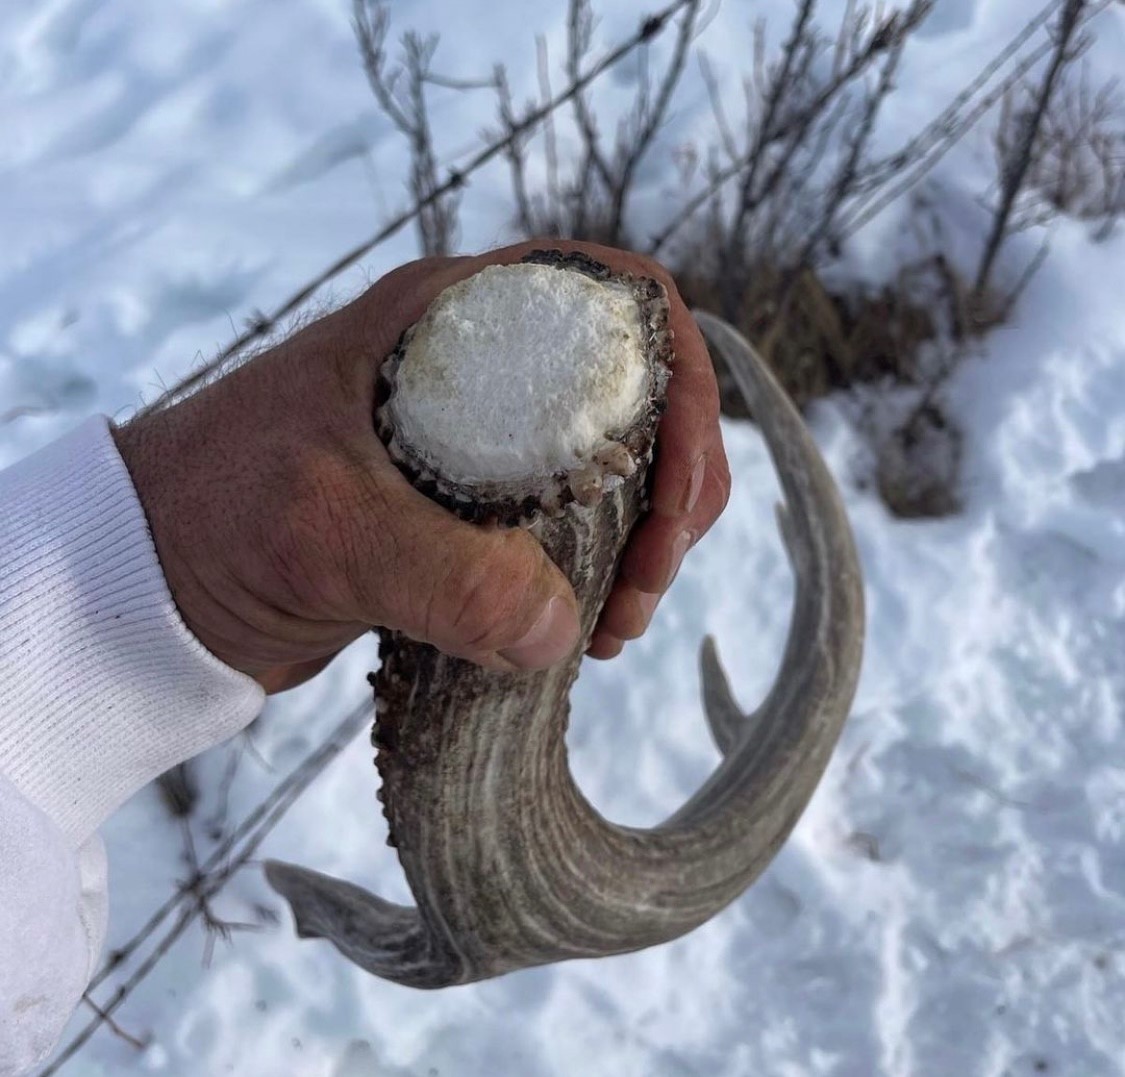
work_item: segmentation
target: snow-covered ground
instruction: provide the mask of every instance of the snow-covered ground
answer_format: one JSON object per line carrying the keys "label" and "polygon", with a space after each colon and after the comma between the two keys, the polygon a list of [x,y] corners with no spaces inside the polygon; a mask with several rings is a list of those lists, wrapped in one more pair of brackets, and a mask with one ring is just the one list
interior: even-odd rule
{"label": "snow-covered ground", "polygon": [[[744,898],[687,939],[637,955],[526,972],[481,985],[425,995],[366,977],[323,942],[298,942],[283,907],[252,865],[233,879],[215,905],[230,920],[254,920],[256,903],[279,912],[281,921],[217,946],[211,968],[202,968],[203,932],[194,926],[116,1016],[127,1031],[152,1038],[142,1053],[103,1028],[64,1073],[340,1077],[877,1075],[1119,1074],[1125,1072],[1125,259],[1125,226],[1101,244],[1075,223],[1056,227],[1049,258],[1008,325],[954,379],[951,399],[967,430],[964,514],[938,523],[896,522],[858,479],[864,450],[844,399],[818,405],[811,420],[849,505],[866,572],[870,636],[856,710],[817,798],[773,866]],[[224,344],[255,308],[269,309],[405,202],[403,145],[374,110],[354,51],[346,0],[187,0],[181,3],[15,0],[0,12],[0,466],[53,439],[94,410],[120,416]],[[705,631],[716,633],[734,683],[747,707],[768,687],[785,636],[791,581],[770,510],[778,491],[757,433],[726,426],[736,487],[729,512],[689,560],[649,634],[613,663],[583,670],[570,742],[576,776],[596,805],[619,822],[653,823],[679,805],[717,763],[698,705],[695,647]],[[262,849],[406,899],[405,883],[384,838],[367,740],[362,735],[293,808]],[[208,796],[196,825],[202,853],[221,775],[232,753],[241,755],[228,813],[238,821],[364,692],[374,646],[362,641],[311,686],[272,702],[246,743],[212,753],[200,769]],[[884,138],[916,131],[1029,15],[1025,7],[999,0],[942,0],[908,55]],[[470,76],[507,57],[519,98],[533,91],[533,32],[543,30],[561,57],[563,3],[416,1],[393,5],[398,28],[442,29],[446,72]],[[183,876],[180,833],[147,789],[105,827],[111,863],[111,947],[127,939]],[[757,15],[779,34],[792,5],[725,0],[702,40],[733,88]],[[486,170],[465,194],[462,246],[479,249],[508,239],[506,178],[502,166]],[[435,108],[440,141],[456,158],[491,119],[491,100],[449,93]],[[945,197],[969,206],[990,158],[983,131],[938,174]],[[336,283],[339,298],[414,254],[414,235],[405,231]],[[705,94],[692,76],[664,146],[697,139],[706,115]],[[1105,16],[1090,63],[1103,72],[1125,59],[1125,14]],[[855,262],[871,273],[903,222],[899,209],[856,243]],[[602,2],[605,42],[630,32],[646,5]],[[672,194],[658,154],[643,194],[647,213]],[[605,83],[628,88],[629,68]]]}

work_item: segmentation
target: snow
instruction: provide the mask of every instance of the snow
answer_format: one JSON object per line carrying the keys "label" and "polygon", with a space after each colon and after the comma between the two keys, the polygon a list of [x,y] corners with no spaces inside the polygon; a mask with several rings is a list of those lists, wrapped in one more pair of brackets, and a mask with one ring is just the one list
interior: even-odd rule
{"label": "snow", "polygon": [[[866,573],[870,637],[855,711],[815,801],[768,872],[741,900],[691,936],[641,954],[530,971],[475,986],[426,995],[380,982],[348,966],[327,943],[297,941],[283,906],[251,865],[224,889],[215,910],[234,920],[254,920],[260,903],[282,918],[217,946],[211,967],[202,968],[203,932],[193,926],[116,1016],[126,1030],[153,1038],[143,1053],[102,1029],[63,1073],[334,1077],[760,1075],[1121,1074],[1125,1049],[1125,386],[1124,229],[1095,244],[1088,227],[1063,223],[1012,324],[994,332],[951,382],[954,410],[966,427],[965,512],[944,521],[896,522],[869,489],[853,401],[835,397],[812,410],[812,428],[843,488]],[[94,410],[120,416],[227,343],[243,319],[278,302],[405,202],[403,145],[373,109],[354,51],[345,0],[194,0],[174,5],[53,0],[0,7],[0,466],[55,438]],[[704,631],[715,633],[738,695],[749,708],[768,686],[784,640],[792,582],[770,509],[779,492],[756,432],[730,423],[724,428],[736,486],[729,511],[688,560],[648,635],[610,665],[587,664],[575,696],[571,748],[576,779],[599,808],[621,823],[652,824],[680,805],[717,763],[698,705],[695,648]],[[310,788],[264,845],[261,854],[304,863],[404,901],[408,896],[375,801],[371,750],[362,736]],[[222,771],[237,756],[228,817],[239,821],[363,694],[374,642],[363,640],[305,689],[274,700],[247,737],[201,761],[205,801],[195,839],[205,853]],[[933,21],[908,51],[884,139],[916,131],[1028,17],[1023,7],[994,0],[939,0]],[[534,92],[533,32],[541,29],[561,59],[562,8],[495,0],[483,21],[474,5],[421,0],[395,6],[396,26],[443,31],[447,73],[477,76],[497,58],[509,59],[517,101]],[[113,947],[127,939],[183,876],[180,832],[147,789],[108,823]],[[939,171],[934,189],[958,220],[957,249],[979,243],[988,140],[985,128]],[[730,0],[711,18],[702,42],[733,86],[751,18],[765,16],[776,39],[792,7],[784,0],[746,6]],[[488,167],[464,195],[462,247],[482,249],[509,237],[504,167]],[[485,95],[446,94],[434,112],[440,141],[458,157],[493,118]],[[902,205],[855,243],[856,272],[877,277],[909,221]],[[405,231],[335,283],[337,299],[414,255],[413,235]],[[660,151],[703,136],[707,98],[693,75]],[[1125,53],[1125,12],[1105,16],[1089,62],[1104,73]],[[655,170],[637,208],[652,214],[678,194],[673,170]],[[601,41],[633,31],[640,6],[602,4]],[[1036,244],[1029,235],[1008,252],[1016,272]],[[628,87],[635,64],[608,83]]]}

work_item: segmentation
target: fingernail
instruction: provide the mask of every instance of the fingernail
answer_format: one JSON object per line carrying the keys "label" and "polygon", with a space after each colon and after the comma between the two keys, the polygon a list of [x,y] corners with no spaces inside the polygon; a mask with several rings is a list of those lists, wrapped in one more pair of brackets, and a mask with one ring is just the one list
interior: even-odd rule
{"label": "fingernail", "polygon": [[690,531],[685,530],[678,535],[673,543],[667,581],[664,588],[666,590],[671,586],[677,575],[687,551],[691,548],[694,542],[694,534]]}
{"label": "fingernail", "polygon": [[688,514],[692,512],[698,503],[701,494],[706,473],[707,461],[706,453],[695,463],[681,509],[682,514]]}
{"label": "fingernail", "polygon": [[548,667],[564,659],[571,651],[575,645],[579,631],[579,625],[575,611],[563,598],[556,596],[549,601],[543,613],[524,637],[511,647],[498,652],[502,658],[523,669],[539,669]]}
{"label": "fingernail", "polygon": [[642,592],[638,592],[638,603],[646,625],[650,622],[657,606],[662,596],[661,594]]}

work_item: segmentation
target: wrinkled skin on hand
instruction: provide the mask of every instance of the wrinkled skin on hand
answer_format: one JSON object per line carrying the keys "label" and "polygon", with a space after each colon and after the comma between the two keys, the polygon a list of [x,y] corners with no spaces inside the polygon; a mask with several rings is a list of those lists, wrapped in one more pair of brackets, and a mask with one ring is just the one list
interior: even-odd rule
{"label": "wrinkled skin on hand", "polygon": [[422,259],[390,272],[353,302],[311,324],[184,401],[116,428],[114,436],[142,501],[170,590],[188,627],[219,659],[257,679],[269,693],[285,690],[313,677],[345,646],[374,626],[393,629],[491,669],[543,668],[562,659],[573,648],[579,628],[572,589],[529,534],[465,524],[416,491],[393,465],[373,429],[375,374],[398,339],[443,289],[491,264],[515,263],[533,249],[580,250],[619,271],[657,278],[668,289],[676,355],[665,414],[659,427],[651,511],[634,531],[588,651],[593,657],[610,658],[644,631],[687,550],[709,529],[726,504],[731,481],[719,430],[718,395],[706,345],[667,272],[648,258],[596,245],[545,239],[469,257]]}

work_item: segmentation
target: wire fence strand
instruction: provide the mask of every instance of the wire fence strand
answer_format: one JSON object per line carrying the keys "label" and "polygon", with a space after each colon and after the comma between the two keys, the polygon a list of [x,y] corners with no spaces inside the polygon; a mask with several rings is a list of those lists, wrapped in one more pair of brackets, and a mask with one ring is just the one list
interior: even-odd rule
{"label": "wire fence strand", "polygon": [[427,195],[394,217],[375,233],[343,254],[268,314],[261,314],[215,358],[193,372],[138,411],[138,417],[160,409],[178,400],[221,370],[251,344],[268,336],[280,322],[302,307],[319,289],[389,239],[446,195],[463,187],[471,176],[510,147],[563,105],[575,99],[592,83],[640,46],[651,41],[663,31],[676,13],[694,4],[698,0],[674,0],[657,12],[642,19],[636,33],[623,41],[551,99],[528,113],[511,127],[505,136],[489,143],[473,155],[465,165],[450,172],[446,180]]}

